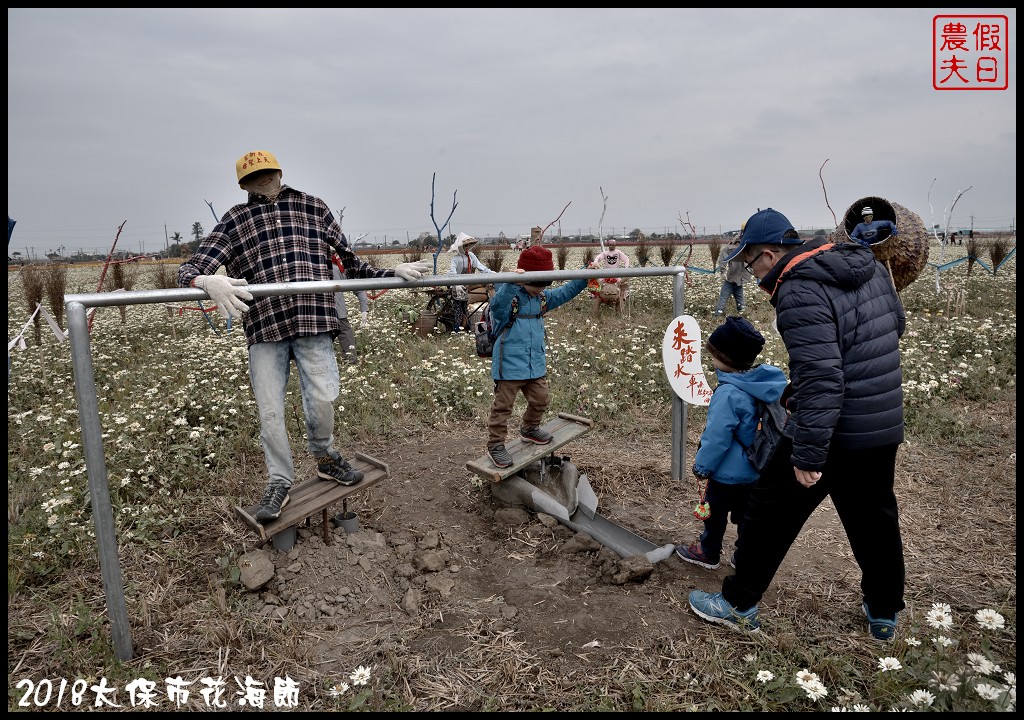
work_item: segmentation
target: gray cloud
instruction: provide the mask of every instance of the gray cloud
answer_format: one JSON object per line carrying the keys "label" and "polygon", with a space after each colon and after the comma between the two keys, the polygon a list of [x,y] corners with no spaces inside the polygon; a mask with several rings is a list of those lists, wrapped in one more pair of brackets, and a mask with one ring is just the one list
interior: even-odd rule
{"label": "gray cloud", "polygon": [[[344,217],[347,232],[382,241],[430,231],[431,177],[436,173],[436,214],[444,221],[456,190],[459,204],[450,230],[514,235],[550,221],[571,201],[562,219],[563,232],[596,231],[603,209],[599,186],[609,196],[604,230],[676,231],[680,214],[709,232],[734,228],[758,207],[775,206],[800,227],[833,226],[818,174],[821,164],[831,210],[837,215],[860,196],[882,195],[919,213],[928,224],[942,209],[962,187],[973,186],[957,206],[953,223],[1003,229],[1015,221],[1016,52],[1011,44],[1007,91],[941,92],[931,88],[932,10],[727,10],[399,9],[380,10],[8,9],[8,214],[18,221],[11,248],[107,250],[123,220],[122,246],[152,251],[164,247],[164,227],[188,237],[194,222],[213,228],[208,200],[219,214],[245,198],[234,182],[234,160],[248,150],[267,149],[279,156],[287,184],[322,197]],[[1015,33],[1015,10],[971,10],[972,14],[1006,14]]]}

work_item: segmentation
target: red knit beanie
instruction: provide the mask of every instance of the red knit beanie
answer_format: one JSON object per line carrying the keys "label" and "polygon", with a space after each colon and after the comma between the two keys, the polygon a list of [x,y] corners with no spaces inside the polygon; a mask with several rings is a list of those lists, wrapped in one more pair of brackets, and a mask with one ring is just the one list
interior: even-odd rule
{"label": "red knit beanie", "polygon": [[551,251],[544,247],[539,245],[535,245],[528,248],[520,253],[517,265],[518,268],[528,272],[535,271],[554,271],[553,257]]}

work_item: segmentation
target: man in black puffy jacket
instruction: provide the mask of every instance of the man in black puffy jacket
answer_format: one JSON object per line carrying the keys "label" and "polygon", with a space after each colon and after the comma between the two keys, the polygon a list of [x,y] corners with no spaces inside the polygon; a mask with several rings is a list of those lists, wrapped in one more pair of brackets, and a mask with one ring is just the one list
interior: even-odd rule
{"label": "man in black puffy jacket", "polygon": [[744,522],[744,543],[737,549],[735,574],[724,579],[721,593],[690,592],[690,608],[703,619],[740,630],[756,630],[759,626],[757,605],[809,516],[827,496],[832,499],[862,573],[863,610],[872,637],[885,642],[894,639],[897,613],[904,608],[905,571],[894,480],[897,449],[904,439],[903,402],[899,342],[905,328],[905,313],[890,276],[868,248],[856,243],[833,244],[822,238],[803,242],[784,215],[770,208],[755,213],[747,222],[738,248],[731,256],[741,259],[775,306],[777,326],[789,354],[790,385],[783,398],[791,414],[785,429],[786,439],[753,488]]}

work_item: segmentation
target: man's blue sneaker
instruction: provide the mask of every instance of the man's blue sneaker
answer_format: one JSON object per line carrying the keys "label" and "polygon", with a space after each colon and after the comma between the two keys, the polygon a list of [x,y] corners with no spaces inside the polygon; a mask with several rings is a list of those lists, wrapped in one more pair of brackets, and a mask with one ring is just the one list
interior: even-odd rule
{"label": "man's blue sneaker", "polygon": [[740,612],[727,601],[720,592],[712,594],[699,590],[693,590],[689,595],[689,604],[694,613],[705,620],[728,627],[741,632],[759,632],[758,607],[755,605],[746,611]]}
{"label": "man's blue sneaker", "polygon": [[892,642],[895,638],[897,623],[895,618],[891,619],[885,618],[874,618],[870,613],[865,602],[862,606],[862,610],[868,621],[870,634],[876,640],[883,642]]}

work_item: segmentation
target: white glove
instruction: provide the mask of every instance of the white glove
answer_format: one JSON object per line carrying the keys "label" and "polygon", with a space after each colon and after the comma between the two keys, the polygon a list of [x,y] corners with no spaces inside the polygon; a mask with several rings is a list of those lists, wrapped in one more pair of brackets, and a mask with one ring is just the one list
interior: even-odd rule
{"label": "white glove", "polygon": [[226,319],[237,319],[250,308],[243,302],[254,299],[252,294],[240,287],[248,284],[245,279],[232,278],[221,275],[198,275],[194,281],[195,286],[205,291],[216,305],[219,313]]}
{"label": "white glove", "polygon": [[368,321],[368,311],[362,311],[361,314],[361,322],[365,325]]}
{"label": "white glove", "polygon": [[423,275],[428,273],[430,269],[430,263],[426,260],[420,260],[410,263],[402,263],[397,266],[394,271],[396,276],[400,277],[405,280],[413,280],[420,279]]}

